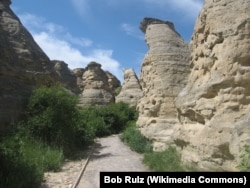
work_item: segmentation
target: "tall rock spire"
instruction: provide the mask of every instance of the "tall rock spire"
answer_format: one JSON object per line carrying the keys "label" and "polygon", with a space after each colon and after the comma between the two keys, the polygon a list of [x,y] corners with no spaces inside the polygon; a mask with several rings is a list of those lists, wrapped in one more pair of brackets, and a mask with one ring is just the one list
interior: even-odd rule
{"label": "tall rock spire", "polygon": [[116,102],[123,102],[127,104],[132,107],[136,107],[138,101],[142,96],[142,91],[140,83],[138,78],[136,74],[133,69],[129,68],[128,69],[124,69],[124,83],[123,83],[121,91],[117,97],[116,95]]}
{"label": "tall rock spire", "polygon": [[174,25],[173,23],[152,18],[145,18],[141,23],[140,29],[145,32],[145,38],[149,48],[149,50],[145,56],[141,67],[140,80],[143,92],[143,96],[138,102],[137,108],[139,112],[139,118],[136,125],[141,129],[142,133],[149,138],[155,141],[154,144],[155,150],[165,146],[166,142],[170,141],[173,130],[173,126],[177,121],[176,116],[175,99],[178,94],[185,85],[189,71],[188,59],[190,54],[188,46],[174,29]]}

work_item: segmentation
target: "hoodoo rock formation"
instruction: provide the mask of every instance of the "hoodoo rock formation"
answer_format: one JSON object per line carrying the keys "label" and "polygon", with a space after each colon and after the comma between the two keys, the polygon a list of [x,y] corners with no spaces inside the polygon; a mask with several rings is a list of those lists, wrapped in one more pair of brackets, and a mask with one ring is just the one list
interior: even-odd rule
{"label": "hoodoo rock formation", "polygon": [[97,105],[97,106],[101,105],[105,105],[116,102],[115,101],[114,91],[116,88],[110,83],[116,83],[118,88],[120,85],[120,83],[111,73],[103,71],[100,64],[95,62],[90,62],[85,69],[83,73],[80,87],[83,91],[82,92],[79,96],[80,96],[79,104],[80,106]]}
{"label": "hoodoo rock formation", "polygon": [[25,28],[17,17],[10,8],[11,0],[0,0],[0,84],[0,128],[3,128],[7,124],[15,122],[22,114],[22,113],[30,95],[33,87],[39,84],[48,84],[54,81],[55,74],[53,69],[53,65],[47,56],[36,43],[30,33]]}
{"label": "hoodoo rock formation", "polygon": [[149,48],[148,52],[145,56],[141,67],[140,80],[143,92],[142,98],[138,101],[137,108],[139,112],[139,118],[137,122],[137,125],[145,136],[154,141],[154,147],[156,150],[160,149],[166,145],[166,142],[170,141],[173,133],[174,126],[177,121],[176,114],[175,99],[178,94],[184,87],[186,83],[190,68],[188,62],[190,53],[188,45],[183,40],[175,30],[173,23],[151,18],[145,18],[141,23],[140,29],[146,34],[145,38]]}
{"label": "hoodoo rock formation", "polygon": [[191,164],[198,165],[201,169],[222,170],[236,170],[236,167],[239,163],[241,153],[245,145],[250,145],[250,0],[216,0],[206,0],[197,21],[191,43],[191,65],[192,69],[188,81],[187,86],[181,91],[176,100],[176,104],[178,112],[178,117],[181,124],[177,128],[175,132],[175,143],[181,148],[183,160]]}
{"label": "hoodoo rock formation", "polygon": [[124,69],[124,80],[121,91],[120,91],[119,95],[116,96],[116,102],[123,102],[127,104],[132,107],[136,107],[138,101],[142,96],[142,89],[138,78],[136,74],[132,68],[128,68],[130,69]]}

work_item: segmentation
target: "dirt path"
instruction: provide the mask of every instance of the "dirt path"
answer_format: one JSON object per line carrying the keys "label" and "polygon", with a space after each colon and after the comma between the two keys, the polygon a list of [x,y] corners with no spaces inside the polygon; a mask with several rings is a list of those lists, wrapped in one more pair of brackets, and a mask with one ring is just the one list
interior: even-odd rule
{"label": "dirt path", "polygon": [[124,144],[120,139],[118,135],[113,135],[111,136],[97,139],[97,141],[93,152],[90,157],[89,162],[78,184],[77,188],[99,188],[99,172],[102,171],[125,171],[123,172],[130,171],[150,171],[146,166],[142,164],[142,155],[139,154],[130,150],[128,146],[124,145]]}

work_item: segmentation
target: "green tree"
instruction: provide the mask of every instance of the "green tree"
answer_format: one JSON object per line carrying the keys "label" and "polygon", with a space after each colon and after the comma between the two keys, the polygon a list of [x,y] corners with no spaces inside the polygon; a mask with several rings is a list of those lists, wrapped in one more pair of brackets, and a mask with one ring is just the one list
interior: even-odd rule
{"label": "green tree", "polygon": [[48,144],[62,147],[65,154],[67,154],[75,145],[77,137],[75,137],[77,129],[75,125],[77,116],[77,111],[76,107],[77,101],[77,97],[69,93],[62,88],[58,87],[40,87],[34,91],[30,99],[27,110],[27,121],[23,125],[25,130],[29,129],[28,130],[30,134],[34,137],[39,139]]}

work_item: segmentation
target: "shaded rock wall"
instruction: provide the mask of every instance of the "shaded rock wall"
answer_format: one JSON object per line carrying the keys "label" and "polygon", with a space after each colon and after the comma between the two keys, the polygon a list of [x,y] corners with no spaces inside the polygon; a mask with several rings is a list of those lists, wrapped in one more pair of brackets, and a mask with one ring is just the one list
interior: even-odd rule
{"label": "shaded rock wall", "polygon": [[81,92],[81,91],[78,85],[77,75],[73,71],[68,68],[68,64],[67,64],[63,61],[55,60],[50,61],[54,64],[54,69],[58,77],[58,81],[64,85],[62,86],[68,89],[75,94],[80,94]]}
{"label": "shaded rock wall", "polygon": [[11,2],[8,0],[0,0],[0,105],[0,128],[3,128],[7,124],[14,122],[21,117],[24,108],[31,93],[33,87],[40,84],[49,84],[55,80],[53,66],[47,56],[36,43],[31,35],[24,27],[18,18],[12,11],[9,6]]}
{"label": "shaded rock wall", "polygon": [[166,146],[166,142],[171,141],[174,125],[177,121],[176,114],[175,99],[178,94],[185,86],[189,72],[189,67],[188,60],[190,54],[188,46],[174,29],[174,24],[172,23],[150,18],[145,18],[141,23],[141,30],[145,32],[145,37],[149,50],[145,56],[142,64],[140,76],[140,82],[143,92],[142,98],[138,101],[137,108],[139,112],[139,118],[137,122],[137,125],[141,130],[144,135],[154,141],[154,147],[156,150]]}
{"label": "shaded rock wall", "polygon": [[235,170],[239,162],[239,156],[245,144],[250,145],[250,42],[250,0],[216,0],[206,0],[203,8],[197,20],[191,43],[192,50],[191,59],[191,64],[192,70],[188,80],[188,84],[181,92],[177,98],[176,103],[180,124],[175,132],[175,142],[181,148],[183,160],[192,164],[198,165],[201,169],[224,170]]}
{"label": "shaded rock wall", "polygon": [[119,95],[116,96],[116,102],[123,102],[127,104],[132,107],[136,107],[137,105],[138,100],[142,97],[142,89],[138,78],[136,74],[132,68],[128,68],[130,69],[124,69],[124,80],[121,91],[120,91]]}

